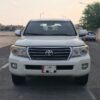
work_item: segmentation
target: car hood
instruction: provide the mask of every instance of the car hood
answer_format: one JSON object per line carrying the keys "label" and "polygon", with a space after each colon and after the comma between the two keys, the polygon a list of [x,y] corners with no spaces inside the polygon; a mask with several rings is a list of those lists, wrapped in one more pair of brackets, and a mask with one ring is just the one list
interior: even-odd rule
{"label": "car hood", "polygon": [[27,37],[23,37],[20,39],[16,41],[15,45],[24,46],[81,46],[86,44],[80,39],[78,38],[80,37],[74,36],[33,36],[35,37],[31,36],[32,37],[28,36]]}

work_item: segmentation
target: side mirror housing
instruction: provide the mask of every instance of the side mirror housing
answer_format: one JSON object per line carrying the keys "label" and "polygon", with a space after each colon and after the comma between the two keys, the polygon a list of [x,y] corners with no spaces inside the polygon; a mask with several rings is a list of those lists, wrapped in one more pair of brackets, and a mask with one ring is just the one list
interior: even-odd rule
{"label": "side mirror housing", "polygon": [[15,35],[17,36],[21,36],[22,31],[20,30],[15,30]]}

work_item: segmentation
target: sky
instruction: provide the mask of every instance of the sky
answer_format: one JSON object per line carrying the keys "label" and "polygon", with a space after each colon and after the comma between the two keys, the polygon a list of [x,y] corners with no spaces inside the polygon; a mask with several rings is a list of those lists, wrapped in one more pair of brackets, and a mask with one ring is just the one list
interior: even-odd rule
{"label": "sky", "polygon": [[[83,11],[87,4],[90,4],[96,2],[100,2],[100,0],[0,0],[0,23],[6,25],[12,25],[10,24],[17,25],[26,25],[27,22],[32,19],[40,19],[40,15],[41,17],[41,19],[66,19],[64,18],[72,20],[74,24],[78,23],[80,18],[81,18],[82,14]],[[83,3],[80,3],[81,2]]]}

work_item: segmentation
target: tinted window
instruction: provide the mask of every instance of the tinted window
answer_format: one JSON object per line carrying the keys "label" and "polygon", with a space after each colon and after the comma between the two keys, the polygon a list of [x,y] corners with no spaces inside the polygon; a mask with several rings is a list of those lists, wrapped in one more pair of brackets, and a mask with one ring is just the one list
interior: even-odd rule
{"label": "tinted window", "polygon": [[88,32],[88,35],[95,35],[95,33],[93,32]]}
{"label": "tinted window", "polygon": [[67,21],[32,21],[34,22],[30,22],[27,27],[24,33],[24,35],[28,36],[33,35],[57,35],[55,36],[59,35],[74,36],[76,35],[76,33],[73,26],[71,22]]}

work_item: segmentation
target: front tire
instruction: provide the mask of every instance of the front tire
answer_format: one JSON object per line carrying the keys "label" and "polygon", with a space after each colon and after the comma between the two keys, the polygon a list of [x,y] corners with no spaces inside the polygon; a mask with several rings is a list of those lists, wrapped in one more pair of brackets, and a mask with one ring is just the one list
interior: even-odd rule
{"label": "front tire", "polygon": [[24,76],[20,76],[14,75],[12,73],[12,82],[15,83],[13,84],[17,86],[22,85],[25,83],[25,77]]}
{"label": "front tire", "polygon": [[75,77],[75,80],[77,84],[84,86],[87,84],[89,75],[88,74],[83,76],[77,77]]}

